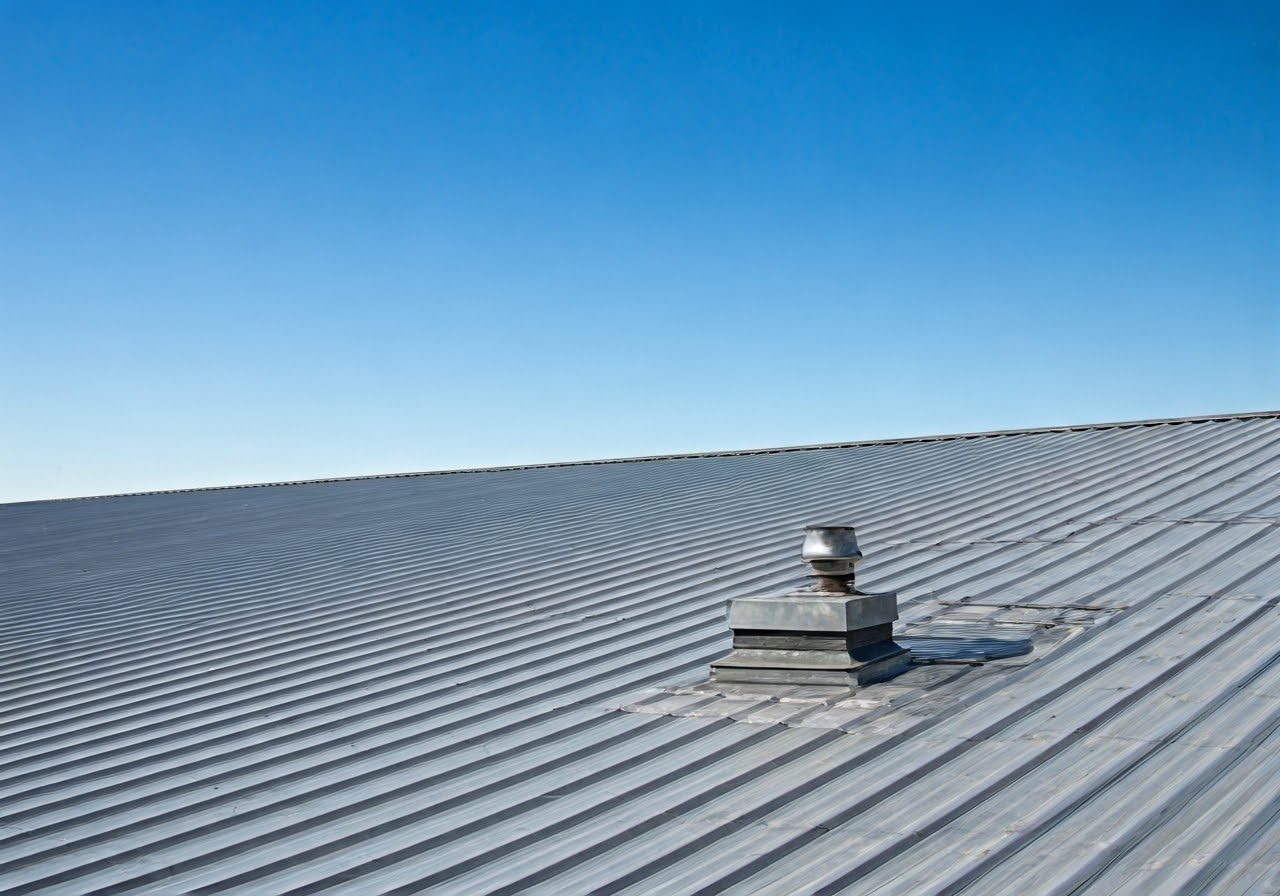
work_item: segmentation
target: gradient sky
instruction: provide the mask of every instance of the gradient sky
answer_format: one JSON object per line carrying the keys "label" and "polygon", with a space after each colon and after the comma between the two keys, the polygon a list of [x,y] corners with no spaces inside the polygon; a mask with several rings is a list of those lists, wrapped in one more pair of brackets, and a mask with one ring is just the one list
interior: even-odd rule
{"label": "gradient sky", "polygon": [[245,482],[710,450],[1280,408],[1280,5],[1250,4],[537,3],[218,3],[0,3],[0,501]]}

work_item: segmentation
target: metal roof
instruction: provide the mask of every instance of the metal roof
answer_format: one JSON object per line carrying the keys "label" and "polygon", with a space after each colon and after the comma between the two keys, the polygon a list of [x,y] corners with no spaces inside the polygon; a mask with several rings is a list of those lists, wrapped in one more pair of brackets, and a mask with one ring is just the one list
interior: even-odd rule
{"label": "metal roof", "polygon": [[[18,893],[742,893],[1277,893],[1280,878],[1280,414],[1266,414],[735,454],[0,505],[0,891]],[[726,598],[789,588],[804,574],[797,555],[803,524],[838,519],[858,524],[861,587],[899,592],[904,638],[1008,632],[1032,640],[1033,652],[976,665],[926,664],[845,700],[699,692],[709,662],[727,651]]]}

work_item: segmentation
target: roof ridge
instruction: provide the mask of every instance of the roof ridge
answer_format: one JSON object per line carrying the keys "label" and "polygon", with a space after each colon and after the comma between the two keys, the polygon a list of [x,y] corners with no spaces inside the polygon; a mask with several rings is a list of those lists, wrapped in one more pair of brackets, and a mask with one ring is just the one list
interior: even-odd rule
{"label": "roof ridge", "polygon": [[94,500],[104,498],[186,493],[372,480],[483,473],[702,458],[728,457],[790,453],[870,446],[965,440],[1051,433],[1234,421],[1280,417],[1280,410],[1260,411],[1068,425],[859,440],[764,448],[679,453],[536,463],[344,476],[165,489],[44,499],[27,502]]}

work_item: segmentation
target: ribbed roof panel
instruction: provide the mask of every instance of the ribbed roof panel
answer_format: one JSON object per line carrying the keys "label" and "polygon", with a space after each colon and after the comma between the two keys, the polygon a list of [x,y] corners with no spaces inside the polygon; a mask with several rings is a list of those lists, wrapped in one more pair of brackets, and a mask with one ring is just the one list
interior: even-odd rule
{"label": "ribbed roof panel", "polygon": [[[0,891],[20,893],[659,893],[1260,892],[1275,884],[1280,845],[1280,418],[1253,416],[747,453],[0,505],[0,638]],[[729,708],[661,689],[696,683],[728,645],[724,601],[798,584],[800,527],[836,519],[858,525],[860,587],[899,591],[903,625],[987,611],[1057,639],[1033,656],[976,667],[927,667],[866,691],[861,710],[746,700]]]}

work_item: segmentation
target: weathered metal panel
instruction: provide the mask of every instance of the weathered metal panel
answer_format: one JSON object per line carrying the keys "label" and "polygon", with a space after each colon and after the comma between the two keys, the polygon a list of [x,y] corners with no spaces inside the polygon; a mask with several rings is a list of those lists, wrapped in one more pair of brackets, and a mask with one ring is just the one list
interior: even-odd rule
{"label": "weathered metal panel", "polygon": [[[0,505],[0,892],[183,892],[698,893],[1167,892],[1250,893],[1273,886],[1280,841],[1280,421],[1276,414],[718,455]],[[926,666],[837,704],[685,692],[729,646],[725,601],[801,586],[805,570],[797,559],[803,525],[832,519],[858,524],[860,588],[899,592],[901,627],[994,625],[1030,640],[1032,653],[975,666]],[[508,577],[474,574],[501,554]]]}

